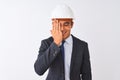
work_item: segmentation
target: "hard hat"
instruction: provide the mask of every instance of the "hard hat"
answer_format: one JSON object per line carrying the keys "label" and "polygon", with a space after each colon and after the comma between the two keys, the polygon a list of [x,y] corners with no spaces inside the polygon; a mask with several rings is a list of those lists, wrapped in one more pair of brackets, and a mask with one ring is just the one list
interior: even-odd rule
{"label": "hard hat", "polygon": [[63,4],[56,6],[56,7],[53,11],[51,16],[52,20],[54,18],[72,18],[73,20],[74,16],[73,13],[70,7],[65,4]]}

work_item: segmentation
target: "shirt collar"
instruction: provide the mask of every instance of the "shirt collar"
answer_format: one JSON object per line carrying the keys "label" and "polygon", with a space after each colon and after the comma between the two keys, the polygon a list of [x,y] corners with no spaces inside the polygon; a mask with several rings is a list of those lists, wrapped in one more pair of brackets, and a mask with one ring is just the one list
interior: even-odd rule
{"label": "shirt collar", "polygon": [[65,42],[69,44],[72,44],[72,36],[70,35],[66,40],[65,38]]}

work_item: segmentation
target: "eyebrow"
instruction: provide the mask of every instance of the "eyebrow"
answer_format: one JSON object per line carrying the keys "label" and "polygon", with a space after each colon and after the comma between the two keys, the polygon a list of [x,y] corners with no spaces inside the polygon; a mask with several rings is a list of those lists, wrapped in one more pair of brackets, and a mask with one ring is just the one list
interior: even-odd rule
{"label": "eyebrow", "polygon": [[71,23],[67,21],[65,22],[63,23]]}

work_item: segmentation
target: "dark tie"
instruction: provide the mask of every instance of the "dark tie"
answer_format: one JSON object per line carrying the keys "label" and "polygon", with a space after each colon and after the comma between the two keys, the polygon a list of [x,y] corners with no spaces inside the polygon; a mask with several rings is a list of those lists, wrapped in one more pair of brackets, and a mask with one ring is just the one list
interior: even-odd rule
{"label": "dark tie", "polygon": [[62,59],[64,63],[64,45],[65,41],[62,41],[62,45],[60,47],[62,55]]}

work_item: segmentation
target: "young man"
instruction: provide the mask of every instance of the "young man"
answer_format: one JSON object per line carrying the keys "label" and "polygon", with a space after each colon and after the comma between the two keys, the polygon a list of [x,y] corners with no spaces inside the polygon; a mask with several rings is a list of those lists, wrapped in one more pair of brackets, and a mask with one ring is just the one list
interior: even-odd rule
{"label": "young man", "polygon": [[52,36],[46,39],[42,40],[41,45],[39,50],[39,54],[37,59],[34,65],[34,68],[37,74],[39,75],[43,75],[46,70],[49,69],[49,72],[47,77],[46,80],[92,80],[91,73],[90,57],[89,54],[88,46],[86,42],[81,40],[77,38],[71,34],[71,30],[73,26],[73,18],[74,18],[72,10],[66,5],[58,5],[54,10],[52,14],[52,27],[51,34]]}

